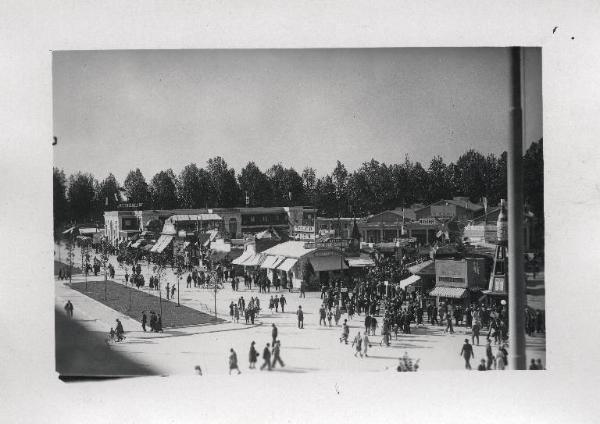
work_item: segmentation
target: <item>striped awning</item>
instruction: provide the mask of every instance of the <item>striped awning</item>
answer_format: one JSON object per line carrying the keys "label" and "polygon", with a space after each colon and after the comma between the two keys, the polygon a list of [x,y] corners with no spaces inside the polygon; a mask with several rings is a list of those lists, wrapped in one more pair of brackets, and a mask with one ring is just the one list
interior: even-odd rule
{"label": "striped awning", "polygon": [[244,261],[245,261],[251,258],[254,254],[254,252],[250,250],[245,250],[242,254],[242,255],[232,261],[232,264],[237,265],[243,265]]}
{"label": "striped awning", "polygon": [[174,237],[170,235],[161,235],[154,246],[152,247],[151,252],[156,253],[162,253],[166,247],[170,244]]}
{"label": "striped awning", "polygon": [[260,266],[261,268],[272,269],[276,269],[279,264],[285,260],[285,257],[279,256],[273,256],[269,255],[263,262]]}
{"label": "striped awning", "polygon": [[454,298],[458,299],[463,298],[467,296],[467,289],[463,288],[447,287],[435,287],[429,294],[430,296],[439,297]]}
{"label": "striped awning", "polygon": [[266,256],[260,253],[255,253],[255,254],[246,260],[241,264],[244,266],[258,266],[262,263]]}
{"label": "striped awning", "polygon": [[298,262],[298,259],[290,258],[286,258],[276,269],[281,270],[287,272]]}

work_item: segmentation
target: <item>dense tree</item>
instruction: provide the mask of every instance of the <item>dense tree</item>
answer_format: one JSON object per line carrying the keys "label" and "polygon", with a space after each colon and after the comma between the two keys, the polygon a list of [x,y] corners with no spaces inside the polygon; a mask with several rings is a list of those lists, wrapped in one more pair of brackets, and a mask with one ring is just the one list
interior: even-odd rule
{"label": "dense tree", "polygon": [[266,174],[262,172],[254,162],[249,162],[241,171],[238,178],[240,189],[244,197],[248,195],[249,206],[272,206],[272,190],[270,181]]}
{"label": "dense tree", "polygon": [[311,167],[305,167],[301,174],[303,184],[304,200],[305,203],[313,205],[315,204],[315,197],[316,175],[316,171]]}
{"label": "dense tree", "polygon": [[142,173],[139,168],[135,170],[130,171],[124,182],[125,192],[128,198],[128,202],[133,203],[142,203],[146,207],[150,200],[150,195],[148,185]]}
{"label": "dense tree", "polygon": [[348,176],[348,172],[345,166],[338,160],[335,168],[332,173],[332,179],[335,186],[335,196],[338,203],[338,209],[340,214],[344,216],[348,214],[348,209],[349,199],[347,193]]}
{"label": "dense tree", "polygon": [[53,167],[53,196],[54,230],[55,237],[58,237],[63,226],[67,222],[69,214],[68,208],[68,204],[66,195],[67,191],[66,177],[63,171]]}
{"label": "dense tree", "polygon": [[171,168],[167,170],[158,172],[152,179],[149,190],[151,196],[153,208],[158,209],[174,209],[178,207],[178,202],[176,190],[176,178]]}
{"label": "dense tree", "polygon": [[338,204],[335,197],[335,185],[331,176],[328,175],[324,177],[316,180],[315,187],[315,201],[314,205],[317,209],[320,216],[334,217],[338,215]]}
{"label": "dense tree", "polygon": [[96,193],[96,205],[98,206],[98,210],[110,211],[111,210],[116,210],[118,205],[122,200],[118,183],[114,175],[111,172],[106,179],[97,184]]}
{"label": "dense tree", "polygon": [[543,248],[544,239],[543,235],[544,223],[544,181],[543,138],[537,142],[533,142],[524,156],[523,167],[524,193],[524,200],[526,205],[536,218],[536,228],[535,233],[536,239],[534,242],[538,248]]}
{"label": "dense tree", "polygon": [[456,166],[458,169],[457,191],[463,196],[469,197],[471,201],[476,202],[480,201],[482,197],[486,196],[486,179],[485,175],[487,166],[486,159],[482,154],[472,149],[461,155],[457,161]]}
{"label": "dense tree", "polygon": [[177,179],[176,183],[179,206],[183,208],[204,208],[209,204],[213,205],[215,200],[215,196],[211,186],[210,177],[207,171],[201,168],[198,168],[196,164],[192,163],[184,168]]}
{"label": "dense tree", "polygon": [[215,207],[231,207],[238,206],[242,203],[241,194],[235,175],[233,168],[228,168],[228,165],[222,157],[219,156],[209,159],[207,169],[211,184],[212,189],[215,195]]}
{"label": "dense tree", "polygon": [[96,182],[92,174],[79,172],[69,177],[69,185],[67,195],[72,219],[79,223],[84,222],[91,219],[96,212],[94,211],[95,189]]}
{"label": "dense tree", "polygon": [[273,191],[273,203],[277,205],[283,205],[287,206],[293,204],[301,204],[304,200],[304,190],[302,177],[292,168],[287,169],[283,167],[281,163],[278,163],[269,168],[266,173]]}
{"label": "dense tree", "polygon": [[426,193],[426,202],[430,203],[443,198],[452,196],[453,192],[451,175],[448,167],[440,156],[436,156],[431,160],[428,171],[428,189]]}

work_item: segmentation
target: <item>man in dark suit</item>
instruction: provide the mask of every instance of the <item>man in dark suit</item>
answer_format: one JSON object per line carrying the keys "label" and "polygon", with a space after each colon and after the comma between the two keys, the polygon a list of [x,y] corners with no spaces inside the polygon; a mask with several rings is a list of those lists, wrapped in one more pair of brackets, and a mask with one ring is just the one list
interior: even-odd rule
{"label": "man in dark suit", "polygon": [[460,354],[465,360],[465,368],[469,370],[471,370],[470,361],[471,358],[474,358],[474,354],[473,350],[472,345],[469,344],[469,340],[465,338],[465,342],[460,353]]}
{"label": "man in dark suit", "polygon": [[271,360],[270,362],[271,357],[271,353],[269,348],[270,344],[268,343],[267,342],[266,346],[263,351],[263,358],[264,362],[260,369],[262,370],[266,367],[268,367],[269,372],[271,369]]}

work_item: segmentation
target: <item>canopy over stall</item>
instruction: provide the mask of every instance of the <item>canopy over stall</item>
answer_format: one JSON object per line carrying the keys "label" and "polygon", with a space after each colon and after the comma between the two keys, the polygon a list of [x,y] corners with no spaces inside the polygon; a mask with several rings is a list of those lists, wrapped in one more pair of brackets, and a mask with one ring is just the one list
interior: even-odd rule
{"label": "canopy over stall", "polygon": [[293,258],[286,258],[276,269],[281,270],[287,272],[298,262],[298,260]]}
{"label": "canopy over stall", "polygon": [[435,287],[429,294],[430,296],[439,297],[453,298],[458,299],[467,297],[467,289],[463,288],[447,287]]}
{"label": "canopy over stall", "polygon": [[272,256],[270,255],[266,257],[266,258],[260,266],[261,268],[270,269],[276,269],[278,265],[282,263],[285,259],[285,257],[279,256]]}
{"label": "canopy over stall", "polygon": [[420,281],[422,277],[414,275],[412,275],[407,278],[399,282],[399,286],[401,289],[405,289],[410,285],[414,284]]}
{"label": "canopy over stall", "polygon": [[167,246],[171,243],[174,237],[171,235],[161,235],[154,246],[152,247],[151,252],[156,253],[162,253]]}

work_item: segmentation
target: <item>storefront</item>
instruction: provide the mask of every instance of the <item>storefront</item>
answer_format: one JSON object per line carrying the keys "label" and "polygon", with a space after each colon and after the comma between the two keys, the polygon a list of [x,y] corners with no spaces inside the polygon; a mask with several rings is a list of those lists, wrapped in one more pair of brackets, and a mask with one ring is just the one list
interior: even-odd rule
{"label": "storefront", "polygon": [[303,281],[308,282],[307,289],[319,288],[322,283],[328,282],[334,278],[339,278],[344,271],[348,269],[343,252],[333,248],[314,247],[314,243],[308,244],[301,241],[289,241],[277,245],[262,252],[264,258],[259,267],[268,270],[269,279],[277,278],[282,282],[291,283],[294,288],[299,288]]}

